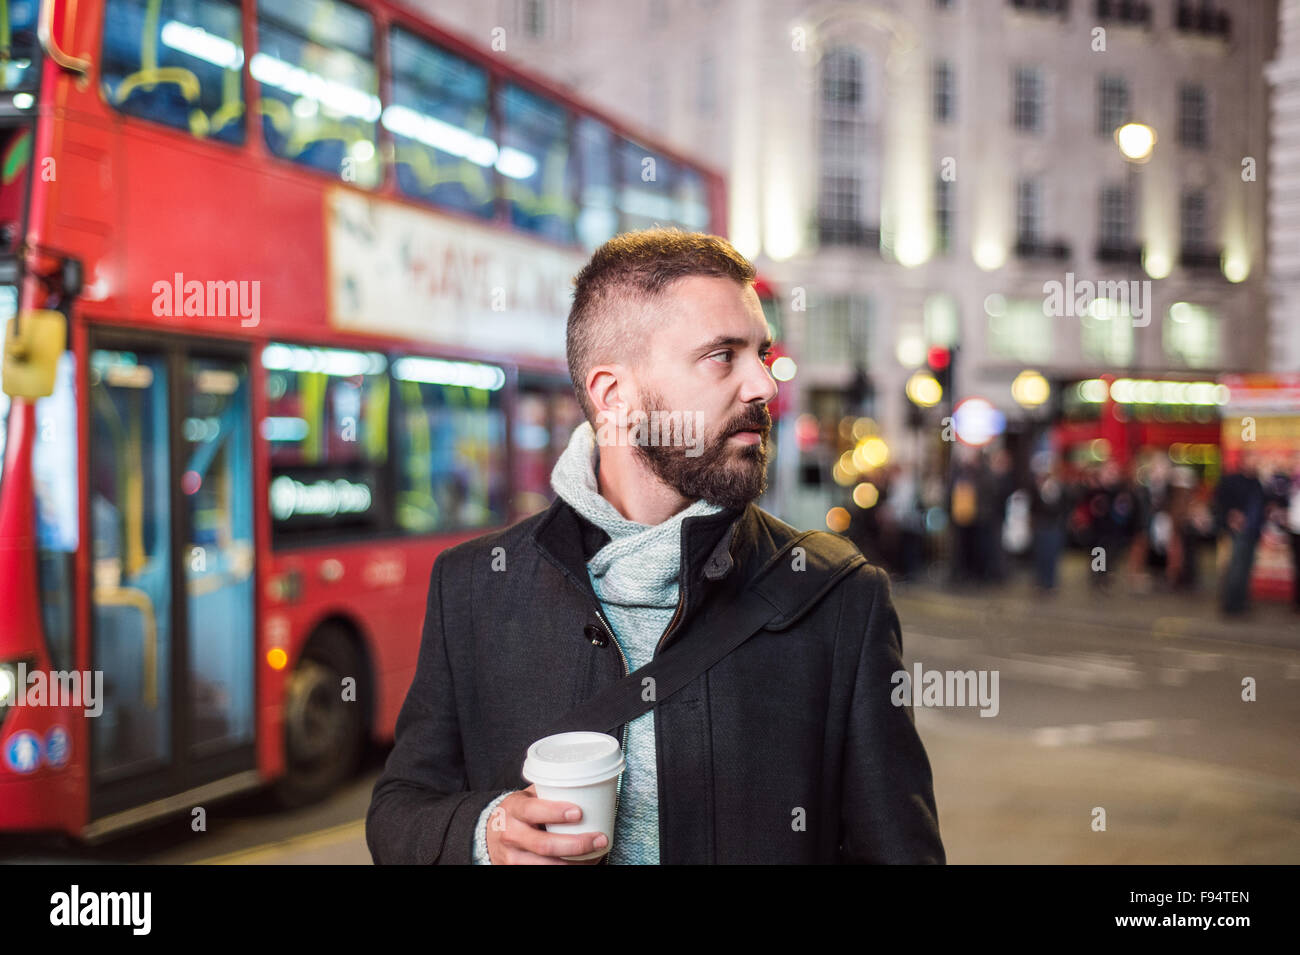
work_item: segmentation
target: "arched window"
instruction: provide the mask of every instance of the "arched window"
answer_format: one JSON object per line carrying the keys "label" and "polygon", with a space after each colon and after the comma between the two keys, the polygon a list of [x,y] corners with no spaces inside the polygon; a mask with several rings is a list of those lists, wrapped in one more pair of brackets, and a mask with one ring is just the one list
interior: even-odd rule
{"label": "arched window", "polygon": [[846,46],[827,50],[821,62],[819,133],[819,175],[818,238],[823,244],[877,245],[879,241],[878,144],[869,88],[870,73],[868,60],[860,51]]}

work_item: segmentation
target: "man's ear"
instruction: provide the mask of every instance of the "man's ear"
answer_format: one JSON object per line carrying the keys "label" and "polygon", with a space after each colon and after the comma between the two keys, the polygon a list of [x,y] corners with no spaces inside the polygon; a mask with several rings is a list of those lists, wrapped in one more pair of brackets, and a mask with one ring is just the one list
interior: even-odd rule
{"label": "man's ear", "polygon": [[603,412],[626,415],[630,407],[631,396],[629,385],[631,376],[627,368],[620,364],[595,365],[588,373],[586,382],[588,395],[598,415]]}

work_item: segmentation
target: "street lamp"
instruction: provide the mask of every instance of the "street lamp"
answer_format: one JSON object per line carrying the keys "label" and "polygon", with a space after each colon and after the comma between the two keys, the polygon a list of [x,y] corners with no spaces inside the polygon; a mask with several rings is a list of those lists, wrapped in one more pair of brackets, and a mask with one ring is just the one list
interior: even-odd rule
{"label": "street lamp", "polygon": [[1136,163],[1144,163],[1149,160],[1153,152],[1157,139],[1155,131],[1150,127],[1141,123],[1131,122],[1120,126],[1115,130],[1114,138],[1125,160]]}

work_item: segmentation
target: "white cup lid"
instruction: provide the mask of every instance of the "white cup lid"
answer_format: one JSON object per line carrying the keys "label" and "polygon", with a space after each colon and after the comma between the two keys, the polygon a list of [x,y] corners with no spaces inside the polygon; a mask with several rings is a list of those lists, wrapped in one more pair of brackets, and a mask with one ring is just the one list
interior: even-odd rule
{"label": "white cup lid", "polygon": [[582,785],[618,774],[623,768],[624,760],[618,740],[606,734],[593,732],[569,732],[546,737],[535,742],[529,747],[523,769],[523,776],[533,782]]}

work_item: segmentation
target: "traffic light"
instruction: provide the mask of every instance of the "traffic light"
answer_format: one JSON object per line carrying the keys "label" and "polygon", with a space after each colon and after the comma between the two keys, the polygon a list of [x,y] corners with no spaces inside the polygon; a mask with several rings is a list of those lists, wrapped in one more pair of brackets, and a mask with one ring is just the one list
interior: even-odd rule
{"label": "traffic light", "polygon": [[927,366],[941,386],[943,395],[947,402],[947,406],[950,410],[954,405],[953,380],[953,372],[958,350],[954,347],[933,346],[928,349],[927,356]]}

